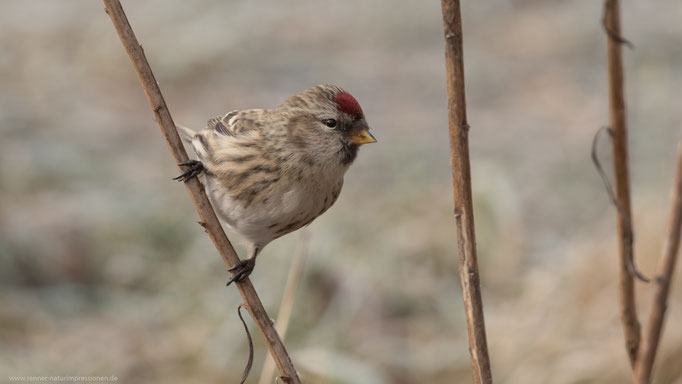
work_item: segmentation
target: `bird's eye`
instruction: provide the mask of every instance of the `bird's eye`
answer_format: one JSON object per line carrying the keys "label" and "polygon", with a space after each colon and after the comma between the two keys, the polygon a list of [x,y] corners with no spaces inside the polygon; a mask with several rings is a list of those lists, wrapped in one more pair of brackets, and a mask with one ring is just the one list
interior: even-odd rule
{"label": "bird's eye", "polygon": [[337,123],[338,122],[334,119],[328,119],[324,121],[325,125],[331,128],[332,128],[336,127]]}

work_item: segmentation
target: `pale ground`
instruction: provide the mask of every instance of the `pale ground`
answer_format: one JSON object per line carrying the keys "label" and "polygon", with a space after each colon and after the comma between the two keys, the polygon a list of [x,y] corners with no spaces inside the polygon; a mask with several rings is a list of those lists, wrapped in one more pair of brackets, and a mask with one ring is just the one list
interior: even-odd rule
{"label": "pale ground", "polygon": [[[246,340],[235,312],[240,299],[235,289],[223,287],[228,274],[209,240],[197,224],[197,216],[183,186],[169,180],[177,173],[128,59],[99,0],[3,0],[0,9],[0,213],[0,383],[11,375],[117,375],[122,383],[236,383],[246,360]],[[448,150],[441,15],[438,1],[178,1],[124,1],[129,18],[144,47],[176,122],[199,128],[209,118],[232,109],[275,106],[289,94],[326,81],[343,86],[360,100],[379,143],[362,149],[336,206],[312,225],[311,252],[298,295],[287,344],[306,383],[470,383],[470,366],[458,278]],[[467,91],[478,242],[490,350],[496,383],[627,383],[628,371],[617,306],[614,212],[589,159],[589,148],[595,130],[608,123],[604,45],[599,1],[598,0],[466,2],[463,10]],[[623,3],[624,33],[637,47],[625,54],[637,255],[643,272],[653,274],[663,239],[675,153],[682,120],[678,90],[682,88],[682,3],[673,0],[651,3],[630,0]],[[252,280],[273,317],[298,234],[292,234],[267,246]],[[682,384],[682,278],[675,281],[655,382]],[[640,314],[646,321],[653,287],[637,284]],[[266,350],[256,335],[256,360],[250,382],[255,384]],[[608,163],[608,147],[602,146],[603,160]]]}

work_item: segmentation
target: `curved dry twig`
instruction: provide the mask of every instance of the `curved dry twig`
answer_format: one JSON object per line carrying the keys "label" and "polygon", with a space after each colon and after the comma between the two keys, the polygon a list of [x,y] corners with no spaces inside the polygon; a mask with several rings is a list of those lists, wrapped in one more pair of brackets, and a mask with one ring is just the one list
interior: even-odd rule
{"label": "curved dry twig", "polygon": [[243,325],[246,333],[249,346],[249,355],[248,360],[243,372],[242,377],[239,384],[243,384],[246,380],[252,367],[254,354],[253,342],[251,336],[250,332],[246,323],[241,313],[241,308],[247,306],[243,303],[238,306],[238,310],[237,310],[239,318]]}
{"label": "curved dry twig", "polygon": [[[593,139],[591,151],[591,158],[603,182],[608,195],[612,203],[615,207],[620,215],[626,218],[626,240],[629,244],[629,247],[632,248],[634,241],[634,237],[632,229],[632,225],[628,217],[624,214],[624,210],[617,200],[611,184],[598,158],[597,149],[599,138],[604,131],[608,132],[610,137],[612,137],[609,127],[603,127],[598,130]],[[643,282],[648,283],[651,281],[637,269],[631,253],[627,260],[627,267],[631,276]]]}

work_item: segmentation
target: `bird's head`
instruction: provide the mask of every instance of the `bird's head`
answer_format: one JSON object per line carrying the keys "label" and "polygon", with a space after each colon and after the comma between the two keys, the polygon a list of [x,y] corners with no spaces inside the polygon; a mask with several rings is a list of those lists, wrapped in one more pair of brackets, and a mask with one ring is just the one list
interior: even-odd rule
{"label": "bird's head", "polygon": [[351,94],[336,86],[330,85],[320,85],[297,94],[293,96],[282,105],[293,112],[290,119],[291,125],[299,127],[298,131],[302,133],[302,144],[313,145],[322,150],[333,151],[344,165],[348,165],[355,159],[359,146],[377,141],[369,131],[369,127],[362,109],[357,101]]}

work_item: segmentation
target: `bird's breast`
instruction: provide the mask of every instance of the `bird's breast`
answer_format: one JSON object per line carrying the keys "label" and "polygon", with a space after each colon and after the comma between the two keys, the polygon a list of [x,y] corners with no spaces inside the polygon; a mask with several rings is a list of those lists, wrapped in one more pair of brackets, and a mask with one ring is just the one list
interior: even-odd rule
{"label": "bird's breast", "polygon": [[272,240],[307,225],[330,208],[339,197],[343,184],[343,177],[345,170],[341,167],[332,167],[325,170],[318,166],[303,170],[293,167],[287,167],[281,164],[282,174],[265,184],[250,177],[247,184],[262,183],[242,190],[254,193],[227,189],[225,182],[209,178],[206,185],[214,205],[221,217],[233,228],[251,242],[257,244],[266,244]]}

